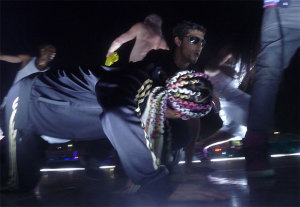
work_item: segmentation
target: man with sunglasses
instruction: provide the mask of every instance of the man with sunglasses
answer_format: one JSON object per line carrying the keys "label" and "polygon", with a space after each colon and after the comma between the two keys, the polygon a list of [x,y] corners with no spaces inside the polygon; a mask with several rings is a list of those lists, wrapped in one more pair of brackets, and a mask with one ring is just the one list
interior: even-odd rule
{"label": "man with sunglasses", "polygon": [[[136,184],[142,186],[142,191],[162,197],[166,196],[171,200],[183,201],[188,200],[220,200],[227,199],[227,195],[210,189],[202,189],[195,185],[182,184],[175,186],[169,181],[169,169],[166,167],[176,163],[176,154],[170,157],[159,157],[162,164],[156,165],[159,158],[153,155],[153,150],[149,148],[147,139],[140,119],[136,113],[137,104],[134,100],[137,96],[136,91],[144,91],[147,95],[147,87],[142,83],[149,78],[153,81],[153,85],[164,86],[168,78],[180,71],[197,69],[195,65],[202,51],[205,42],[204,38],[206,30],[201,26],[193,22],[188,21],[184,21],[177,24],[173,30],[174,47],[170,51],[162,50],[151,50],[143,60],[135,63],[129,63],[127,72],[123,75],[108,75],[108,77],[102,77],[102,81],[99,81],[96,88],[98,98],[103,110],[101,117],[102,126],[105,133],[117,151],[124,169],[129,178]],[[195,136],[199,126],[199,119],[193,119],[189,125],[188,120],[181,120],[176,112],[167,107],[166,116],[169,122],[170,132],[172,136],[171,147],[172,152],[176,152],[183,147],[188,145]],[[190,125],[196,126],[193,131]],[[148,109],[151,113],[152,108]],[[168,145],[164,142],[164,146]]]}
{"label": "man with sunglasses", "polygon": [[[173,30],[173,34],[174,46],[171,51],[152,51],[145,59],[145,61],[154,62],[162,67],[166,73],[168,78],[177,71],[186,69],[189,70],[197,70],[197,66],[195,65],[206,43],[204,37],[206,32],[205,28],[192,22],[188,21],[183,21],[176,26]],[[194,147],[196,139],[199,135],[200,131],[200,119],[195,119],[184,121],[175,118],[171,111],[167,111],[169,117],[172,117],[169,121],[173,128],[172,134],[178,134],[173,139],[177,138],[178,144],[172,147],[177,150],[185,146],[185,158],[187,163],[186,167],[189,168],[188,164],[192,162]],[[176,129],[181,129],[183,130],[176,131]],[[186,139],[182,139],[183,136]]]}

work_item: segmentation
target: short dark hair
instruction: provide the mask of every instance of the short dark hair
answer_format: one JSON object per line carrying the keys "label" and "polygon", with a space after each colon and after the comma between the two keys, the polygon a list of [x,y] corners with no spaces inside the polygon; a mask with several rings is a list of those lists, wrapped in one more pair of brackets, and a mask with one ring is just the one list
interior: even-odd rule
{"label": "short dark hair", "polygon": [[53,44],[47,43],[43,43],[45,44],[41,44],[38,49],[40,50],[38,51],[40,51],[45,48],[48,47],[50,47],[56,49],[56,48]]}
{"label": "short dark hair", "polygon": [[202,26],[194,22],[190,21],[188,21],[184,20],[176,25],[173,29],[172,35],[173,33],[173,38],[178,37],[181,39],[189,33],[189,30],[198,30],[204,33],[204,34],[206,33],[206,29]]}

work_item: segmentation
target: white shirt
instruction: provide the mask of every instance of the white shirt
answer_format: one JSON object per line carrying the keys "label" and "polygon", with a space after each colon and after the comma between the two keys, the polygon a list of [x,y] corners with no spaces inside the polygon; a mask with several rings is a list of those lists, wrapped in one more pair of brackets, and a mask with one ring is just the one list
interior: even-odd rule
{"label": "white shirt", "polygon": [[25,67],[18,71],[18,72],[13,83],[14,84],[23,78],[30,75],[34,73],[40,72],[44,72],[48,70],[50,68],[46,68],[46,69],[42,71],[37,68],[35,64],[36,58],[37,57],[32,57],[28,64]]}

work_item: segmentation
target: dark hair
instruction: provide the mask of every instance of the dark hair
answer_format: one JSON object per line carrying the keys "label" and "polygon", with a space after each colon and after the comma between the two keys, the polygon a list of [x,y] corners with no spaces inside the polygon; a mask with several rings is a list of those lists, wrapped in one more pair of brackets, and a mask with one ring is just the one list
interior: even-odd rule
{"label": "dark hair", "polygon": [[235,64],[241,56],[241,52],[235,45],[235,47],[231,44],[227,44],[229,45],[225,45],[214,54],[213,58],[210,59],[207,64],[206,67],[215,68],[219,67],[221,62],[222,62],[227,55],[231,54],[232,56],[231,60],[235,60],[234,63]]}
{"label": "dark hair", "polygon": [[[205,67],[208,68],[223,68],[223,71],[231,72],[227,74],[227,75],[231,77],[238,76],[236,77],[241,77],[241,75],[246,74],[250,71],[254,64],[254,62],[251,57],[251,52],[248,47],[242,47],[240,44],[236,43],[230,43],[232,44],[227,44],[222,47],[221,48],[214,56],[214,57],[209,60]],[[232,65],[220,65],[220,64],[224,59],[224,58],[231,53],[232,57],[228,59],[230,59],[232,63]],[[239,67],[237,72],[234,67],[239,61]]]}
{"label": "dark hair", "polygon": [[206,29],[202,26],[194,22],[184,20],[176,25],[173,29],[172,35],[173,33],[173,38],[178,37],[181,39],[189,33],[189,30],[198,30],[204,33],[204,34],[206,33]]}
{"label": "dark hair", "polygon": [[52,44],[48,43],[43,43],[45,44],[41,44],[38,49],[39,49],[39,51],[47,47],[51,47],[55,49],[57,48]]}

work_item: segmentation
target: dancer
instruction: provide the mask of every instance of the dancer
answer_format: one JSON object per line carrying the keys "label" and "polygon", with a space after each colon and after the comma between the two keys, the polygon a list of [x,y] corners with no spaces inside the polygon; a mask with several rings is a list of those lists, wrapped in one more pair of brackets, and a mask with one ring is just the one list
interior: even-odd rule
{"label": "dancer", "polygon": [[[33,73],[39,72],[43,72],[49,69],[49,63],[53,61],[56,55],[56,49],[53,45],[49,44],[44,44],[39,46],[39,55],[33,57],[27,54],[11,55],[0,53],[0,60],[3,61],[11,63],[21,63],[21,67],[14,79],[13,84],[25,77],[32,74]],[[4,137],[2,130],[2,120],[1,122],[0,135],[0,139]],[[5,104],[5,96],[0,107],[3,108]]]}
{"label": "dancer", "polygon": [[149,14],[145,19],[143,23],[141,22],[135,24],[126,32],[121,35],[113,41],[107,53],[107,58],[111,54],[117,50],[125,43],[131,40],[136,39],[130,55],[129,62],[136,62],[142,60],[147,54],[150,50],[155,49],[163,49],[168,50],[169,48],[163,36],[161,27],[162,25],[162,21],[161,17],[156,14]]}
{"label": "dancer", "polygon": [[[156,193],[161,196],[171,193],[170,199],[179,200],[186,200],[193,199],[198,200],[211,198],[203,198],[203,190],[196,187],[195,192],[191,192],[192,186],[181,185],[172,193],[170,187],[167,165],[174,161],[173,152],[187,145],[192,140],[192,133],[186,121],[177,119],[180,117],[186,118],[180,111],[172,110],[164,106],[165,91],[161,89],[168,77],[171,77],[179,71],[195,69],[195,65],[200,55],[205,43],[204,37],[205,33],[205,29],[201,26],[195,23],[187,21],[183,21],[176,26],[173,30],[173,36],[175,45],[174,49],[170,51],[164,50],[152,50],[148,54],[142,61],[134,63],[129,63],[127,70],[122,67],[121,74],[113,73],[109,74],[97,83],[97,96],[104,110],[101,116],[102,125],[105,132],[118,153],[123,167],[126,173],[135,184],[142,185],[142,188],[148,192]],[[214,199],[222,199],[226,198],[223,193],[217,194],[211,192],[210,196]],[[168,118],[169,125],[161,124],[164,117]],[[168,142],[168,137],[164,134],[169,132],[172,135],[171,142]],[[190,197],[175,196],[184,192]],[[150,137],[152,137],[156,140],[153,143]],[[166,109],[166,115],[162,112]],[[138,94],[133,92],[138,90]],[[134,157],[139,159],[132,159]]]}
{"label": "dancer", "polygon": [[0,54],[0,60],[5,61],[11,63],[21,63],[21,67],[16,76],[14,80],[14,84],[15,83],[21,79],[33,73],[45,71],[49,69],[49,63],[53,61],[56,55],[56,47],[50,44],[44,44],[39,47],[39,55],[33,57],[27,54],[14,55]]}
{"label": "dancer", "polygon": [[268,139],[273,129],[275,103],[279,85],[284,69],[286,69],[292,57],[300,46],[300,0],[274,0],[276,1],[264,0],[264,11],[261,30],[261,50],[257,58],[256,71],[253,86],[251,93],[250,107],[247,132],[243,143],[246,161],[246,170],[249,177],[260,177],[273,176],[275,173],[271,166],[269,161],[268,144]]}
{"label": "dancer", "polygon": [[243,55],[233,45],[229,45],[222,48],[216,56],[205,66],[205,73],[209,76],[214,88],[214,94],[220,99],[220,108],[223,124],[221,128],[211,135],[197,142],[196,147],[196,151],[201,160],[205,163],[209,162],[209,158],[205,147],[218,141],[223,141],[230,138],[237,137],[244,138],[246,130],[250,99],[250,95],[239,88],[242,82],[244,83],[244,78],[251,74],[253,66],[250,64],[246,64]]}

